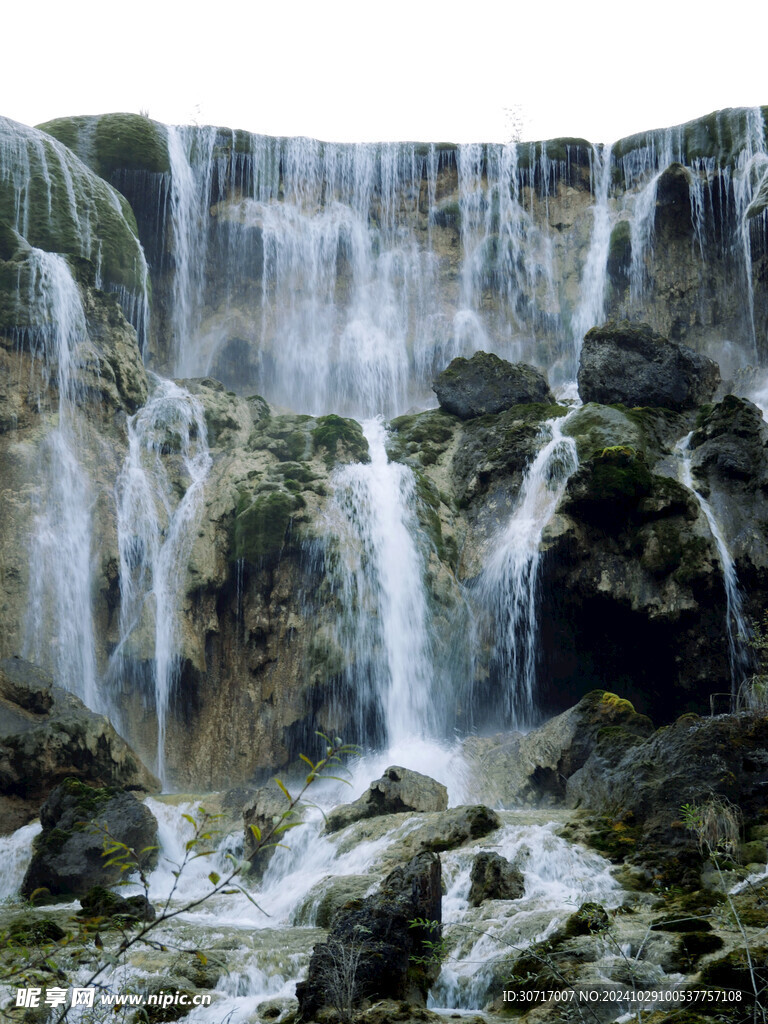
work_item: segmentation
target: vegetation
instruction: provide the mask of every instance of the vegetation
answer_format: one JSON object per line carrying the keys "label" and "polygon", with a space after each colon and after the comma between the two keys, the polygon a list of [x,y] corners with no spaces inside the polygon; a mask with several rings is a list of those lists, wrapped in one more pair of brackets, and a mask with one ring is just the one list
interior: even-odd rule
{"label": "vegetation", "polygon": [[[200,806],[195,815],[183,815],[194,831],[186,844],[183,860],[173,868],[174,883],[155,913],[140,915],[118,913],[127,902],[108,890],[92,891],[83,901],[81,915],[69,919],[67,932],[54,921],[41,920],[29,914],[17,917],[0,937],[0,950],[5,950],[0,966],[0,986],[17,988],[33,986],[46,989],[66,987],[81,963],[96,962],[87,978],[78,975],[77,986],[110,992],[110,976],[125,960],[126,954],[137,946],[158,950],[167,950],[167,936],[157,937],[158,930],[170,921],[200,907],[216,896],[240,894],[259,907],[240,879],[247,874],[249,863],[226,853],[230,868],[222,875],[213,870],[208,874],[209,890],[179,906],[172,906],[182,877],[193,860],[213,855],[221,835],[217,816]],[[286,799],[285,811],[275,817],[267,831],[250,824],[257,849],[263,850],[282,845],[287,832],[303,824],[300,814],[308,789],[320,779],[343,781],[336,773],[346,757],[356,750],[340,740],[319,734],[325,745],[325,753],[316,763],[301,755],[308,770],[302,786],[293,796],[280,780],[276,780]],[[116,840],[93,821],[90,826],[103,833],[105,865],[116,867],[121,875],[138,880],[144,896],[130,898],[149,908],[149,877],[144,865],[150,848],[137,851]],[[62,1024],[70,1016],[71,1005],[62,1005],[50,1010],[49,1024]],[[4,1010],[8,1021],[28,1020],[28,1008],[9,1006]],[[179,947],[178,952],[196,957],[204,968],[208,957],[200,949]],[[117,931],[117,941],[105,940],[109,930]],[[113,1007],[108,1008],[109,1018],[114,1020]],[[157,1020],[173,1019],[166,1015]],[[98,796],[94,808],[98,813]]]}

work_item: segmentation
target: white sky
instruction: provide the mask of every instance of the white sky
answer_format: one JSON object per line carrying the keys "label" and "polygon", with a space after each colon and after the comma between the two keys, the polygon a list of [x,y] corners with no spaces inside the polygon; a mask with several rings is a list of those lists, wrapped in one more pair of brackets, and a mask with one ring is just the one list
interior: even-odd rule
{"label": "white sky", "polygon": [[524,118],[523,138],[537,139],[568,135],[605,143],[638,131],[675,124],[723,107],[768,104],[764,49],[768,26],[768,4],[754,0],[709,3],[660,0],[569,2],[548,0],[441,0],[356,0],[227,0],[217,3],[140,0],[118,5],[107,0],[9,0],[2,18],[5,41],[0,82],[0,113],[31,125],[62,115],[141,110],[166,123],[211,123],[269,134],[302,135],[337,140],[503,141],[507,132],[504,108],[519,106]]}

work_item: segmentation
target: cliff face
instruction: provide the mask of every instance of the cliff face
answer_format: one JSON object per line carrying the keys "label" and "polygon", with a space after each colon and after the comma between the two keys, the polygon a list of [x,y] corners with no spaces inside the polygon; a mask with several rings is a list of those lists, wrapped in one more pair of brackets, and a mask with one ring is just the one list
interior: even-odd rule
{"label": "cliff face", "polygon": [[[726,111],[687,125],[621,141],[609,151],[577,139],[513,146],[336,146],[212,129],[171,129],[131,114],[61,120],[38,131],[0,121],[0,479],[4,512],[0,528],[0,657],[22,654],[51,670],[57,682],[110,718],[168,783],[199,788],[243,781],[311,751],[316,728],[373,745],[391,737],[399,714],[416,716],[429,734],[530,720],[597,685],[620,689],[659,719],[708,702],[708,694],[733,685],[722,559],[702,504],[680,479],[683,461],[720,525],[753,616],[763,607],[768,575],[763,482],[767,429],[756,406],[736,396],[680,409],[519,402],[497,413],[463,419],[442,410],[412,411],[432,402],[431,382],[453,357],[483,349],[544,368],[552,387],[575,378],[584,332],[609,318],[628,317],[718,360],[729,390],[748,391],[766,344],[768,251],[761,181],[768,165],[761,112]],[[494,562],[513,514],[531,491],[531,467],[541,457],[544,497],[528,563]],[[378,414],[396,415],[386,442],[376,425],[353,421]],[[525,678],[536,690],[524,712]],[[525,595],[509,591],[517,572]]]}

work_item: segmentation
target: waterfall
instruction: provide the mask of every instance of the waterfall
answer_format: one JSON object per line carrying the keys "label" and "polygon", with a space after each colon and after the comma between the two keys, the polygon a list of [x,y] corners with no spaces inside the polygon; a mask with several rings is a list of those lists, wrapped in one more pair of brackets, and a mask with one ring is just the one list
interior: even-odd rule
{"label": "waterfall", "polygon": [[212,128],[199,129],[168,126],[168,153],[171,170],[171,191],[170,204],[173,244],[174,268],[171,327],[172,333],[172,361],[176,376],[200,376],[206,371],[197,364],[195,339],[205,299],[204,295],[208,236],[209,205],[213,202],[212,189],[213,157],[217,131]]}
{"label": "waterfall", "polygon": [[330,512],[331,544],[337,536],[339,553],[336,571],[342,609],[339,642],[346,648],[349,678],[345,680],[345,699],[358,703],[358,736],[372,736],[379,745],[393,747],[411,740],[436,736],[438,711],[433,696],[433,638],[430,631],[430,616],[423,577],[425,567],[417,545],[419,534],[415,509],[416,493],[414,477],[409,467],[387,460],[384,428],[380,420],[368,420],[363,425],[371,456],[370,464],[353,463],[339,470],[335,476],[333,506]]}
{"label": "waterfall", "polygon": [[749,657],[742,640],[750,635],[750,629],[744,617],[742,592],[739,586],[735,562],[729,551],[726,541],[710,504],[695,487],[692,476],[690,450],[691,432],[679,442],[677,448],[681,458],[681,482],[692,491],[707,521],[718,551],[722,570],[726,597],[726,631],[728,644],[731,679],[731,696],[733,701],[747,677],[749,669]]}
{"label": "waterfall", "polygon": [[[81,396],[78,375],[87,338],[85,315],[78,286],[64,257],[32,248],[27,263],[29,274],[26,302],[37,325],[19,331],[19,343],[41,360],[43,384],[56,388],[58,400],[54,425],[39,448],[41,492],[34,520],[30,548],[30,591],[24,655],[51,669],[58,684],[78,695],[91,709],[102,710],[97,690],[92,607],[92,534],[91,507],[93,500],[89,475],[78,459],[80,436],[78,401]],[[40,394],[39,401],[43,404],[47,396]]]}
{"label": "waterfall", "polygon": [[[90,171],[70,149],[44,133],[0,116],[0,198],[10,226],[33,247],[88,259],[94,267],[96,287],[114,292],[128,321],[136,328],[140,346],[145,347],[149,328],[149,271],[143,250],[135,234],[135,227],[128,203],[117,191]],[[109,246],[122,248],[121,252],[111,251],[106,259],[103,249],[104,236]]]}
{"label": "waterfall", "polygon": [[[166,782],[165,741],[167,718],[179,673],[182,646],[181,625],[181,604],[193,539],[201,509],[204,487],[211,464],[201,404],[181,387],[169,380],[156,379],[148,403],[127,421],[128,451],[116,484],[117,520],[121,594],[120,615],[120,641],[112,659],[111,674],[121,680],[125,673],[126,659],[145,660],[151,650],[153,695],[157,719],[156,773]],[[184,488],[179,498],[177,486]]]}
{"label": "waterfall", "polygon": [[611,229],[609,206],[608,202],[612,171],[611,147],[607,146],[600,153],[595,149],[593,156],[593,166],[596,165],[596,186],[594,194],[593,221],[590,243],[581,278],[578,304],[574,313],[572,329],[574,355],[573,360],[572,375],[577,368],[584,336],[591,327],[604,323],[605,317],[605,296],[607,273],[607,266]]}
{"label": "waterfall", "polygon": [[515,508],[507,525],[494,541],[494,546],[476,588],[480,603],[489,611],[493,624],[492,657],[504,687],[500,712],[494,719],[514,728],[530,727],[536,719],[536,672],[538,660],[538,626],[537,589],[542,537],[545,528],[555,511],[570,477],[578,465],[575,440],[562,434],[563,417],[547,421],[544,429],[552,435],[526,470]]}

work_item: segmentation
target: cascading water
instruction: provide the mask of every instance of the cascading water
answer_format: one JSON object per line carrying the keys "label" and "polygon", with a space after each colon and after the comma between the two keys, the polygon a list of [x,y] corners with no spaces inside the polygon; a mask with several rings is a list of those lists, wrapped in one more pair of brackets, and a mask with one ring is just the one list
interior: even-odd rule
{"label": "cascading water", "polygon": [[[515,508],[505,529],[497,537],[477,587],[479,601],[487,609],[493,623],[492,657],[502,686],[501,698],[504,722],[514,728],[530,726],[536,718],[536,669],[538,658],[537,639],[538,629],[537,586],[542,534],[564,492],[569,478],[579,465],[575,441],[562,433],[563,417],[547,421],[545,428],[552,436],[540,450],[526,471]],[[498,723],[498,708],[494,718]]]}
{"label": "cascading water", "polygon": [[55,424],[41,446],[39,476],[44,483],[35,518],[30,549],[30,594],[24,655],[51,669],[58,684],[78,695],[91,708],[101,710],[101,699],[97,689],[91,593],[92,587],[92,560],[91,487],[88,475],[77,457],[79,434],[77,402],[80,394],[78,375],[87,338],[85,317],[80,292],[64,257],[34,249],[28,255],[28,308],[34,311],[36,325],[19,332],[19,344],[39,355],[43,365],[43,381],[55,386],[59,395]]}
{"label": "cascading water", "polygon": [[690,450],[691,432],[676,446],[681,458],[680,478],[683,484],[692,491],[707,521],[718,551],[722,569],[726,598],[726,629],[731,677],[731,696],[733,701],[747,677],[749,670],[749,659],[744,640],[751,634],[743,612],[743,600],[734,560],[730,553],[724,536],[710,504],[695,487],[692,476]]}
{"label": "cascading water", "polygon": [[434,738],[437,734],[438,707],[433,698],[433,638],[430,633],[430,615],[423,577],[424,565],[415,541],[418,536],[415,483],[412,471],[402,464],[388,461],[385,445],[386,432],[380,420],[368,420],[363,425],[371,456],[370,464],[353,463],[339,470],[334,480],[335,490],[330,527],[338,539],[339,557],[337,569],[342,609],[339,641],[349,650],[350,678],[344,681],[344,699],[358,701],[358,736],[371,735],[370,717],[376,721],[372,739],[391,748],[415,739]]}
{"label": "cascading water", "polygon": [[605,297],[607,278],[607,267],[611,230],[611,224],[608,202],[612,171],[611,146],[603,148],[601,152],[594,150],[593,163],[596,185],[594,193],[593,223],[590,243],[580,283],[579,299],[572,323],[573,347],[574,357],[570,375],[575,376],[584,335],[592,327],[605,321]]}
{"label": "cascading water", "polygon": [[[117,482],[117,521],[121,587],[120,640],[110,666],[113,677],[123,679],[127,661],[151,658],[153,695],[157,720],[156,774],[165,782],[165,737],[168,712],[180,666],[181,638],[180,607],[186,571],[210,465],[205,421],[200,403],[184,389],[170,380],[157,379],[147,404],[127,421],[128,452]],[[176,484],[179,480],[184,491],[179,499]],[[120,721],[119,703],[113,714]]]}
{"label": "cascading water", "polygon": [[[149,323],[149,271],[142,247],[136,237],[132,214],[125,199],[102,179],[90,173],[72,151],[43,133],[0,116],[0,203],[12,214],[7,224],[31,245],[45,250],[84,258],[93,265],[96,286],[115,293],[127,319],[136,328],[141,349],[146,345]],[[104,252],[103,237],[109,237],[110,252]]]}
{"label": "cascading water", "polygon": [[174,268],[171,330],[172,361],[176,376],[185,377],[204,374],[205,370],[196,365],[193,341],[197,332],[204,301],[208,231],[209,208],[214,199],[212,191],[216,129],[192,129],[169,126],[167,130],[169,160],[171,171],[171,192],[170,207],[173,238]]}

